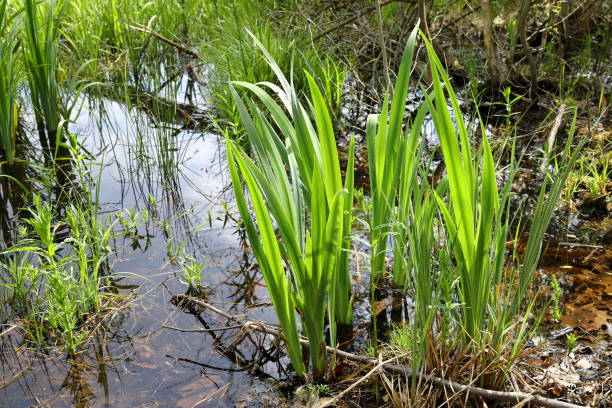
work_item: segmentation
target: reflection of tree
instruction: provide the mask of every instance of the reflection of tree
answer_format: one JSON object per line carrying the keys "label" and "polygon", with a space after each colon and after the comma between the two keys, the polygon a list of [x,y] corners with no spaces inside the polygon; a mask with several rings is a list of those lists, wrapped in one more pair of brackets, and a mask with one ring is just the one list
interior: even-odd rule
{"label": "reflection of tree", "polygon": [[62,388],[68,388],[73,398],[74,406],[78,408],[84,408],[92,406],[95,401],[95,396],[87,381],[86,377],[88,370],[88,366],[83,355],[78,353],[69,357],[69,369],[67,374],[62,383]]}
{"label": "reflection of tree", "polygon": [[5,247],[11,246],[13,239],[12,232],[16,229],[12,218],[18,215],[20,209],[24,207],[25,203],[24,196],[31,188],[31,184],[26,173],[27,165],[23,162],[15,162],[11,163],[3,163],[0,167],[0,229]]}
{"label": "reflection of tree", "polygon": [[239,305],[243,305],[247,307],[253,307],[257,302],[257,297],[255,294],[255,289],[259,284],[260,286],[262,277],[258,273],[259,270],[256,264],[250,261],[247,256],[242,259],[240,263],[240,268],[231,272],[231,278],[224,284],[235,289],[233,289],[229,296],[233,301],[232,309],[236,308]]}
{"label": "reflection of tree", "polygon": [[234,310],[240,305],[247,307],[252,307],[256,305],[258,299],[255,293],[256,286],[263,285],[262,281],[262,277],[259,273],[258,265],[252,260],[251,253],[246,236],[246,232],[239,224],[235,232],[238,236],[240,245],[242,249],[242,255],[240,262],[239,269],[230,272],[231,276],[223,284],[235,288],[228,297],[233,300],[233,304],[229,310]]}
{"label": "reflection of tree", "polygon": [[184,358],[177,358],[177,360],[217,370],[234,372],[239,371],[248,371],[259,377],[272,377],[263,371],[263,367],[269,363],[275,364],[277,373],[288,374],[280,361],[283,354],[280,347],[268,337],[257,332],[240,330],[239,328],[228,330],[234,323],[230,321],[211,326],[203,315],[203,311],[200,307],[181,295],[171,297],[171,302],[184,311],[192,315],[204,327],[204,331],[211,337],[213,347],[234,366],[239,368],[228,368],[213,366],[209,364]]}
{"label": "reflection of tree", "polygon": [[[200,134],[187,134],[182,128],[163,123],[145,114],[141,111],[129,112],[123,106],[117,107],[114,102],[100,98],[92,100],[89,106],[91,111],[90,117],[93,122],[98,136],[95,141],[101,150],[97,155],[100,160],[108,165],[112,163],[118,173],[117,188],[121,207],[134,207],[140,210],[146,209],[151,217],[170,223],[174,236],[185,235],[186,241],[191,239],[189,232],[192,228],[189,218],[181,216],[191,211],[185,203],[182,191],[183,183],[189,184],[192,177],[181,165],[188,153],[188,149],[194,138],[199,138]],[[113,99],[121,100],[121,95],[116,95]]]}

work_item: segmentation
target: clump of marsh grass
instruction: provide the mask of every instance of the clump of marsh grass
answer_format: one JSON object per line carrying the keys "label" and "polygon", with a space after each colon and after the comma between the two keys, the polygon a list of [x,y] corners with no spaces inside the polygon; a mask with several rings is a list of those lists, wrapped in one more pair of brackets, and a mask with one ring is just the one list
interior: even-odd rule
{"label": "clump of marsh grass", "polygon": [[34,0],[24,0],[24,26],[25,40],[23,44],[31,100],[34,110],[35,118],[43,151],[51,158],[54,154],[57,140],[58,130],[62,121],[65,117],[61,105],[59,84],[57,79],[59,68],[58,50],[59,44],[59,20],[55,0],[43,4],[43,10],[39,11],[39,3]]}
{"label": "clump of marsh grass", "polygon": [[[109,244],[116,237],[112,223],[102,223],[93,209],[70,205],[65,210],[65,222],[55,222],[52,205],[43,202],[38,195],[33,198],[34,206],[29,209],[30,215],[25,221],[29,228],[23,230],[23,235],[15,245],[2,253],[4,261],[1,266],[3,271],[3,296],[6,302],[14,308],[13,313],[25,320],[24,328],[33,342],[41,342],[45,339],[55,338],[69,352],[73,352],[88,339],[85,332],[80,331],[80,325],[91,316],[100,312],[106,297],[104,278],[108,271],[107,258],[111,252]],[[70,232],[66,238],[59,238],[60,228],[67,228]]]}
{"label": "clump of marsh grass", "polygon": [[[510,206],[511,186],[518,168],[513,145],[505,181],[499,189],[498,180],[503,178],[499,171],[487,138],[483,136],[478,149],[465,123],[459,103],[450,81],[428,39],[423,35],[431,71],[433,92],[429,94],[424,90],[425,105],[433,121],[440,143],[446,174],[435,190],[428,187],[423,174],[420,184],[412,182],[412,195],[408,197],[409,216],[403,216],[402,200],[398,201],[398,217],[396,222],[401,227],[395,229],[394,245],[407,244],[408,250],[395,246],[393,273],[400,271],[408,276],[405,286],[410,289],[415,301],[415,312],[408,332],[396,332],[391,338],[395,344],[411,345],[411,360],[415,369],[433,370],[443,368],[439,350],[450,347],[465,358],[462,364],[471,363],[483,383],[498,388],[507,378],[503,375],[523,352],[527,341],[537,329],[541,316],[528,318],[534,311],[535,297],[524,303],[539,259],[544,235],[570,171],[580,152],[583,141],[571,152],[575,125],[575,114],[564,151],[558,159],[555,173],[549,173],[543,182],[530,225],[525,255],[516,266],[509,266],[510,260],[506,247],[511,221]],[[436,243],[432,242],[434,225],[443,226],[444,231],[436,233]],[[411,181],[401,179],[402,185]]]}
{"label": "clump of marsh grass", "polygon": [[[254,157],[250,158],[230,139],[226,138],[229,167],[238,206],[252,249],[261,269],[282,327],[291,360],[298,375],[307,375],[299,340],[298,311],[304,332],[308,339],[313,378],[320,380],[326,371],[325,330],[325,318],[329,320],[331,345],[336,343],[336,321],[352,323],[350,296],[351,284],[348,269],[348,247],[352,223],[354,146],[352,141],[346,176],[343,183],[331,117],[322,94],[314,79],[306,71],[310,92],[307,110],[298,100],[295,87],[286,78],[270,54],[257,42],[280,83],[280,87],[268,83],[260,84],[272,90],[281,101],[281,106],[261,86],[243,82],[235,83],[254,94],[257,100],[245,100],[232,87],[231,91],[241,116]],[[254,213],[252,218],[242,184],[243,179],[246,185]],[[280,238],[276,237],[274,226],[279,230]]]}
{"label": "clump of marsh grass", "polygon": [[[529,319],[536,299],[525,301],[539,257],[545,232],[562,189],[583,144],[570,152],[575,128],[575,115],[563,155],[559,156],[554,172],[546,175],[535,208],[524,258],[514,266],[510,265],[505,245],[509,234],[511,185],[518,167],[513,144],[504,184],[497,186],[502,177],[486,136],[478,149],[464,120],[458,100],[448,77],[427,38],[423,36],[432,76],[432,92],[423,89],[424,101],[412,122],[404,123],[405,104],[418,29],[414,29],[408,41],[390,107],[387,93],[380,114],[368,116],[366,131],[372,197],[366,215],[369,228],[371,292],[389,264],[395,284],[412,294],[416,309],[408,327],[391,334],[392,350],[408,351],[413,369],[429,371],[444,367],[446,357],[456,362],[458,367],[470,367],[482,379],[485,374],[497,373],[487,384],[498,388],[505,380],[504,374],[521,354],[527,341],[539,325],[539,318]],[[229,166],[239,208],[251,246],[264,275],[287,342],[289,354],[299,376],[306,374],[298,339],[297,310],[309,341],[314,376],[319,379],[325,368],[323,324],[327,307],[333,345],[335,318],[351,315],[334,307],[346,294],[351,282],[345,268],[348,259],[336,262],[350,252],[352,196],[354,147],[352,143],[343,191],[329,111],[313,78],[306,72],[310,85],[309,111],[297,100],[296,91],[264,48],[258,43],[281,85],[237,82],[257,97],[245,100],[231,87],[252,150],[253,159],[226,137]],[[438,183],[429,181],[421,134],[426,115],[430,115],[439,138],[446,174]],[[241,182],[245,183],[255,216],[251,212]],[[389,248],[393,250],[392,262],[386,261]],[[272,98],[264,87],[277,94]]]}
{"label": "clump of marsh grass", "polygon": [[0,3],[0,147],[6,161],[10,162],[15,159],[15,148],[18,117],[18,110],[16,102],[16,91],[18,82],[16,68],[15,49],[17,42],[18,29],[14,26],[10,27],[9,22],[14,18],[8,15],[8,0],[2,0]]}

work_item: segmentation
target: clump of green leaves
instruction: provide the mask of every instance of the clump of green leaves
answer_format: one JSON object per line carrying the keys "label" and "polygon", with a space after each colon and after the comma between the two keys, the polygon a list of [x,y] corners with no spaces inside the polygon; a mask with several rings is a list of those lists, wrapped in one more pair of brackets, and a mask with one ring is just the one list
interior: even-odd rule
{"label": "clump of green leaves", "polygon": [[566,336],[567,344],[567,353],[569,354],[576,348],[577,342],[580,337],[581,336],[574,334],[576,333],[570,333]]}
{"label": "clump of green leaves", "polygon": [[[290,357],[298,375],[306,375],[298,331],[297,310],[309,343],[313,377],[321,379],[326,369],[326,358],[324,330],[326,315],[330,324],[331,344],[335,346],[336,320],[352,322],[350,299],[351,284],[348,272],[348,238],[352,224],[354,146],[351,142],[347,172],[343,183],[331,117],[321,91],[313,78],[306,72],[310,89],[309,111],[299,102],[295,89],[263,46],[257,42],[282,86],[263,84],[272,90],[281,101],[282,107],[261,86],[243,82],[235,83],[255,95],[256,99],[243,99],[232,86],[231,91],[241,116],[253,154],[253,160],[230,140],[226,137],[228,162],[237,203],[254,254],[260,266],[285,336]],[[242,185],[243,180],[246,185],[254,213],[252,217]],[[277,239],[274,229],[276,225],[280,235]]]}
{"label": "clump of green leaves", "polygon": [[204,286],[201,273],[206,263],[206,261],[198,262],[192,257],[188,255],[183,252],[182,256],[180,258],[177,262],[179,267],[181,271],[179,275],[180,279],[191,288],[197,290],[202,289]]}
{"label": "clump of green leaves", "polygon": [[329,385],[325,384],[305,384],[296,390],[294,397],[306,406],[312,406],[323,396],[332,396],[332,391]]}
{"label": "clump of green leaves", "polygon": [[[105,278],[108,272],[107,258],[111,252],[109,244],[116,236],[113,229],[113,223],[105,223],[98,220],[94,208],[83,208],[71,204],[66,210],[66,223],[54,221],[53,208],[47,203],[43,203],[40,196],[35,196],[30,215],[25,221],[29,227],[16,245],[2,253],[4,261],[1,265],[3,271],[3,297],[13,309],[13,313],[24,318],[26,322],[23,326],[31,340],[38,343],[48,339],[53,340],[69,352],[73,352],[87,340],[87,334],[80,330],[81,325],[91,316],[101,311],[104,300],[108,295],[105,289]],[[59,238],[59,229],[66,227],[70,232],[66,238]]]}
{"label": "clump of green leaves", "polygon": [[[537,200],[524,258],[516,268],[506,269],[506,241],[510,228],[510,199],[512,182],[517,169],[514,147],[502,187],[493,152],[485,136],[476,149],[452,85],[430,42],[423,36],[431,70],[433,92],[422,90],[424,102],[411,122],[404,122],[405,104],[418,29],[408,39],[390,107],[387,93],[380,114],[368,116],[366,131],[372,200],[365,207],[369,227],[371,294],[387,266],[388,247],[393,246],[392,274],[396,284],[412,293],[416,311],[409,328],[394,332],[393,344],[410,350],[414,369],[428,368],[432,340],[477,353],[490,346],[495,352],[477,359],[486,367],[511,364],[540,321],[528,322],[535,301],[524,303],[541,251],[542,240],[563,186],[582,146],[581,142],[570,154],[575,126],[575,114],[563,155],[555,162],[554,173],[547,174]],[[247,100],[231,87],[253,154],[252,159],[227,137],[228,162],[240,212],[250,242],[265,279],[285,335],[290,356],[298,375],[306,374],[299,344],[298,324],[294,310],[298,311],[309,344],[314,377],[320,378],[325,369],[324,319],[327,312],[333,346],[336,319],[350,316],[348,260],[353,194],[353,143],[343,186],[329,111],[313,78],[306,72],[311,87],[307,110],[298,100],[296,92],[269,54],[260,46],[281,85],[236,83],[257,97]],[[427,181],[428,158],[423,157],[421,132],[426,115],[430,114],[438,136],[447,175],[436,184]],[[241,182],[245,182],[253,212],[253,217]],[[508,110],[515,101],[507,99]],[[274,100],[264,87],[275,93]]]}

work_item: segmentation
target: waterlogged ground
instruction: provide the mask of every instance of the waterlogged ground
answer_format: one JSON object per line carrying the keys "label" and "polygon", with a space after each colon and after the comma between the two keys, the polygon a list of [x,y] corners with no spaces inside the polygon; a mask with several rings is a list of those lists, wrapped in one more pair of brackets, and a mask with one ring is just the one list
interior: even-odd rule
{"label": "waterlogged ground", "polygon": [[[115,246],[114,272],[117,290],[132,297],[131,302],[105,323],[108,329],[99,331],[89,346],[74,358],[58,353],[41,354],[23,347],[17,329],[2,337],[2,356],[0,360],[0,407],[107,407],[160,407],[259,406],[280,399],[273,380],[278,376],[277,356],[267,356],[253,345],[260,339],[232,331],[205,333],[180,332],[163,327],[169,326],[185,329],[223,326],[227,323],[214,315],[202,314],[200,320],[171,303],[171,296],[185,293],[187,288],[177,277],[178,266],[168,263],[168,252],[181,247],[189,254],[206,263],[201,275],[208,288],[201,295],[224,309],[273,322],[274,316],[259,275],[244,262],[241,241],[231,220],[226,219],[223,202],[231,202],[232,198],[224,168],[223,142],[214,134],[167,129],[179,125],[163,124],[155,126],[143,112],[134,109],[129,112],[124,106],[106,99],[96,99],[87,104],[70,128],[86,139],[86,147],[104,166],[92,166],[92,173],[101,172],[100,200],[105,211],[115,213],[124,209],[148,210],[150,220],[146,222],[140,217],[137,237],[120,238]],[[162,154],[162,146],[169,146],[170,153]]]}
{"label": "waterlogged ground", "polygon": [[[117,305],[118,311],[108,318],[85,349],[71,358],[60,352],[43,353],[25,347],[17,329],[4,334],[0,340],[0,407],[153,407],[280,406],[286,397],[287,360],[262,336],[237,330],[198,332],[176,331],[225,327],[229,322],[209,312],[195,314],[176,306],[172,296],[186,293],[187,287],[180,279],[179,265],[169,261],[184,252],[205,263],[202,275],[207,288],[196,295],[229,312],[271,322],[276,321],[261,277],[247,255],[233,218],[232,194],[226,172],[223,140],[207,130],[188,130],[180,106],[175,120],[162,121],[149,109],[129,108],[108,98],[88,97],[70,127],[95,159],[89,169],[94,177],[99,179],[102,216],[123,214],[124,220],[130,219],[129,211],[137,215],[137,228],[115,242],[113,290],[123,293],[128,301]],[[555,227],[564,234],[563,242],[547,247],[538,278],[545,288],[553,274],[558,277],[568,302],[561,322],[544,324],[552,332],[564,326],[584,326],[586,314],[590,318],[588,330],[599,336],[582,335],[584,341],[571,359],[563,358],[563,337],[556,337],[558,350],[551,359],[545,350],[527,361],[533,371],[557,369],[557,377],[580,384],[588,377],[597,382],[610,368],[610,305],[610,251],[604,251],[610,240],[596,220],[592,238],[568,235],[571,228],[559,221]],[[376,305],[381,339],[390,321],[405,320],[411,313],[411,301],[389,290]],[[367,296],[367,277],[356,273],[355,346],[364,345],[368,336],[370,312]],[[185,78],[179,78],[169,101],[199,106],[206,113],[207,97],[193,92]],[[350,100],[343,115],[360,129],[366,113],[352,107]],[[361,182],[366,180],[365,152],[358,156]],[[200,114],[201,127],[190,124],[189,129],[206,129],[207,119]],[[427,132],[430,146],[438,143],[432,130]],[[150,108],[150,98],[143,98],[142,102]],[[590,347],[589,357],[579,353]],[[117,230],[129,228],[117,222]],[[574,247],[575,242],[590,244]]]}

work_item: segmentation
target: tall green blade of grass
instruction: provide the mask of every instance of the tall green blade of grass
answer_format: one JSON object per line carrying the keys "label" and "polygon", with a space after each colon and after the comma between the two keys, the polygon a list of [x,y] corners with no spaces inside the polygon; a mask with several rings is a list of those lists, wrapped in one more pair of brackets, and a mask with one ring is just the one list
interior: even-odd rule
{"label": "tall green blade of grass", "polygon": [[[265,108],[274,124],[279,128],[281,136],[271,133],[270,144],[277,147],[277,153],[286,166],[290,167],[289,156],[292,157],[299,173],[304,191],[303,203],[310,210],[312,192],[316,184],[323,183],[328,209],[332,204],[333,198],[337,191],[342,188],[342,180],[333,126],[327,103],[314,78],[306,71],[305,75],[310,91],[309,107],[315,120],[314,126],[305,108],[300,104],[294,85],[287,79],[274,59],[266,49],[255,37],[251,35],[255,43],[260,49],[266,61],[279,80],[280,86],[266,82],[258,85],[242,82],[236,82],[251,91]],[[354,192],[354,147],[352,143],[349,149],[348,165],[344,185],[348,193],[345,197],[343,224],[343,242],[335,259],[337,264],[333,269],[339,275],[334,281],[334,295],[330,300],[331,304],[330,311],[335,317],[330,316],[330,321],[338,320],[345,324],[352,324],[352,309],[350,300],[351,284],[348,257],[353,218],[351,214]],[[254,153],[259,160],[264,160],[271,152],[269,145],[265,145],[247,129],[247,138]],[[312,179],[315,166],[320,166],[324,177],[320,179]],[[266,87],[280,99],[280,106],[262,87]],[[332,342],[335,342],[335,326],[331,325]],[[291,143],[291,156],[284,145],[287,141]],[[292,194],[296,199],[297,190]],[[302,237],[299,242],[305,242]],[[302,222],[296,218],[295,222]]]}
{"label": "tall green blade of grass", "polygon": [[24,21],[25,39],[23,46],[32,104],[43,149],[47,149],[47,153],[52,155],[55,148],[58,131],[62,118],[62,110],[57,77],[59,66],[58,56],[59,36],[59,20],[56,11],[56,0],[51,0],[46,6],[46,14],[44,18],[40,15],[38,8],[39,4],[36,0],[24,0]]}
{"label": "tall green blade of grass", "polygon": [[418,148],[420,135],[424,120],[429,108],[424,103],[419,109],[409,132],[403,143],[403,149],[401,154],[403,158],[399,183],[396,219],[393,225],[393,280],[399,286],[407,290],[410,280],[412,246],[428,245],[424,242],[412,241],[420,237],[426,238],[418,233],[409,239],[410,231],[415,226],[415,211],[420,210],[420,205],[423,194],[423,187],[419,180],[418,173],[419,165],[418,158],[422,156]]}
{"label": "tall green blade of grass", "polygon": [[397,200],[398,186],[401,173],[404,167],[412,168],[410,161],[414,160],[414,156],[409,157],[402,155],[406,137],[402,128],[415,45],[418,28],[414,28],[405,47],[393,96],[390,113],[388,109],[389,103],[388,93],[386,94],[380,115],[370,115],[367,120],[366,128],[371,196],[370,242],[371,246],[370,260],[371,286],[372,294],[376,283],[384,271],[388,237],[394,210]]}
{"label": "tall green blade of grass", "polygon": [[[299,353],[298,330],[294,309],[298,311],[304,332],[309,339],[310,357],[313,377],[321,379],[326,370],[325,336],[325,316],[329,318],[331,341],[335,345],[336,319],[352,319],[350,308],[350,282],[347,253],[349,242],[346,238],[352,225],[353,157],[349,158],[349,170],[343,186],[333,127],[327,105],[314,79],[306,73],[310,89],[309,108],[315,119],[314,125],[307,111],[298,100],[295,89],[265,49],[258,43],[273,71],[277,74],[281,87],[269,83],[261,84],[237,83],[255,95],[255,100],[244,99],[231,85],[230,90],[234,99],[253,153],[252,160],[232,142],[228,139],[228,160],[237,162],[238,166],[231,169],[234,188],[239,199],[239,210],[245,222],[248,236],[267,283],[287,340],[290,357],[299,375],[305,375],[304,364]],[[250,214],[241,185],[240,174],[244,178],[255,213],[255,220]],[[282,107],[260,86],[265,86],[275,92],[281,101]],[[279,239],[274,233],[273,224],[278,231]],[[268,250],[258,241],[265,241]],[[355,147],[351,144],[351,156]]]}
{"label": "tall green blade of grass", "polygon": [[[354,199],[354,192],[355,142],[353,136],[350,141],[349,149],[349,153],[345,176],[344,188],[347,192],[344,198],[342,229],[343,236],[339,254],[338,254],[336,271],[338,278],[334,281],[335,285],[335,290],[331,293],[330,308],[334,307],[334,312],[337,320],[346,325],[352,325],[353,319],[352,296],[351,298],[352,284],[349,269],[349,256],[351,252],[351,236],[353,220],[352,212]],[[332,327],[332,345],[335,345],[335,327]]]}
{"label": "tall green blade of grass", "polygon": [[[253,178],[236,146],[231,141],[227,140],[227,148],[228,164],[238,207],[250,244],[268,288],[278,318],[282,328],[290,358],[297,374],[303,376],[305,372],[295,312],[295,303],[291,294],[291,286],[286,277],[278,242],[275,235],[270,216],[266,208],[261,194]],[[241,169],[244,168],[243,178],[246,182],[258,225],[257,229],[250,212],[236,165],[237,160]]]}
{"label": "tall green blade of grass", "polygon": [[16,94],[17,80],[15,69],[15,57],[14,52],[17,35],[17,29],[9,27],[8,6],[8,0],[2,0],[0,3],[0,146],[4,155],[5,160],[9,162],[13,161],[15,157],[15,143],[18,111],[15,101]]}

